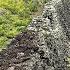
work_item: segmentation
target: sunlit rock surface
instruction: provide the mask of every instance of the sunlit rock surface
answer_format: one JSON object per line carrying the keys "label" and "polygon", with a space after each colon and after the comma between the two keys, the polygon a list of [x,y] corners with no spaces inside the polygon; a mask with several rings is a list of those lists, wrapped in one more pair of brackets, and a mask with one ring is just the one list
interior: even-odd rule
{"label": "sunlit rock surface", "polygon": [[48,3],[46,4],[45,5],[42,15],[37,17],[36,19],[35,17],[25,31],[20,34],[14,38],[8,46],[7,49],[6,49],[1,52],[0,53],[0,70],[70,70],[69,65],[70,49],[70,35],[69,37],[70,33],[69,31],[70,23],[69,25],[70,19],[70,14],[69,9],[70,7],[69,2],[70,4],[69,0],[53,0]]}

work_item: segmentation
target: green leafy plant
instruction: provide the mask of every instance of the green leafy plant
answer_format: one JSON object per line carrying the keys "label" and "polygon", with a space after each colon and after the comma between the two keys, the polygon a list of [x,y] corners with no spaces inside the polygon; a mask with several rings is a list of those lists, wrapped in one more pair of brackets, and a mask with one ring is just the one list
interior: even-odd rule
{"label": "green leafy plant", "polygon": [[24,30],[31,21],[32,19],[31,14],[32,16],[32,12],[36,12],[38,10],[39,4],[39,0],[0,0],[0,48],[3,48],[1,47],[6,46],[8,41],[14,37],[19,33],[22,31],[24,31]]}

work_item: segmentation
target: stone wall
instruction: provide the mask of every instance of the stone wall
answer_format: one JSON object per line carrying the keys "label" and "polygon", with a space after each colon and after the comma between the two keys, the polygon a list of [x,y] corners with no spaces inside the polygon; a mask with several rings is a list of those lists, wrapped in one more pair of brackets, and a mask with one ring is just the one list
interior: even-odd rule
{"label": "stone wall", "polygon": [[[69,33],[69,29],[68,25],[67,27],[69,21],[67,18],[67,20],[66,19],[67,17],[64,18],[64,15],[66,16],[67,16],[65,12],[64,13],[64,14],[63,16],[64,6],[65,6],[61,0],[53,0],[51,1],[46,4],[45,3],[44,9],[42,15],[37,17],[36,19],[35,17],[25,31],[20,34],[13,39],[6,49],[0,52],[0,70],[70,70],[69,66],[68,68],[68,63],[69,63],[66,59],[70,57],[70,50]],[[62,20],[66,20],[66,21],[68,23],[63,23]],[[66,4],[65,1],[64,3]],[[68,36],[67,34],[68,31]],[[62,11],[62,15],[61,13]],[[68,29],[66,28],[68,27]]]}
{"label": "stone wall", "polygon": [[69,41],[70,39],[70,0],[61,0],[61,2],[62,3],[58,4],[56,8],[57,8],[57,12],[59,17],[61,26],[63,27],[67,37],[68,37]]}

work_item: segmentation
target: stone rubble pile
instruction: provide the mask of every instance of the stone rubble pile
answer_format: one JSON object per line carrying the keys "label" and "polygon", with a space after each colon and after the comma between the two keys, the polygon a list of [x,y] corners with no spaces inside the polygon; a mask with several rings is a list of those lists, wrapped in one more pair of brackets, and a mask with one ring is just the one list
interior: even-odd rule
{"label": "stone rubble pile", "polygon": [[[63,15],[59,13],[64,10],[61,9],[62,8],[64,7],[63,5],[62,2],[63,4],[62,0],[53,0],[51,1],[45,5],[42,15],[37,17],[36,19],[35,17],[25,31],[15,37],[8,46],[7,49],[3,49],[0,53],[0,70],[70,70],[69,66],[68,68],[69,61],[67,61],[67,57],[68,59],[70,56],[70,45],[69,38],[69,34],[68,32],[68,36],[65,30],[65,28],[63,24],[66,24],[61,22],[61,19],[63,20],[64,19],[60,17],[64,16]],[[63,6],[63,7],[60,8],[58,5]],[[59,9],[61,10],[60,12],[59,10]],[[67,31],[69,31],[68,29]],[[69,30],[69,27],[68,28]]]}

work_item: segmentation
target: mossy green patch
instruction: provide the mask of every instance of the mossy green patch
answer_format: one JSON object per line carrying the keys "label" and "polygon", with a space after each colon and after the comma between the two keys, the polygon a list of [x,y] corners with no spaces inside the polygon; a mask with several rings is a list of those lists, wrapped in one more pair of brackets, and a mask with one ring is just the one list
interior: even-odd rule
{"label": "mossy green patch", "polygon": [[31,16],[34,11],[35,13],[38,9],[39,6],[40,8],[39,0],[0,0],[0,48],[6,45],[8,43],[5,43],[14,37],[26,28],[29,23],[31,22],[32,18]]}

